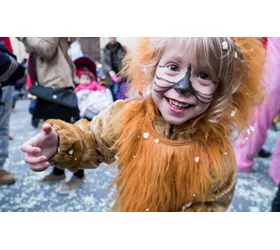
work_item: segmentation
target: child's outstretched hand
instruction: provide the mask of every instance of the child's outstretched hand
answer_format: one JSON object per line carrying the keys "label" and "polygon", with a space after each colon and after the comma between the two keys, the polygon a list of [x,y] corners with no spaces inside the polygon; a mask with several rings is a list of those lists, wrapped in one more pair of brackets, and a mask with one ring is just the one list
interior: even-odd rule
{"label": "child's outstretched hand", "polygon": [[56,153],[58,149],[58,137],[55,131],[51,126],[50,124],[44,124],[42,127],[42,131],[37,135],[26,142],[21,146],[21,151],[25,153],[25,161],[30,167],[33,171],[42,171],[48,168],[49,164],[48,160],[52,158]]}

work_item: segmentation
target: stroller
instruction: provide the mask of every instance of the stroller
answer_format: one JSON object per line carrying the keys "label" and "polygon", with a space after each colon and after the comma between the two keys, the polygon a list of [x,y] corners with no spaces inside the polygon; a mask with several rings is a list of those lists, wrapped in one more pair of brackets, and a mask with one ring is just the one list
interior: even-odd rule
{"label": "stroller", "polygon": [[[99,114],[100,111],[106,108],[111,104],[113,103],[113,97],[110,90],[106,89],[105,91],[97,91],[83,90],[76,93],[77,95],[78,101],[78,105],[80,112],[80,117],[83,118],[90,120],[95,116]],[[95,77],[97,81],[98,78],[97,73],[97,69],[96,65],[90,58],[86,56],[81,56],[83,57],[77,58],[74,62],[74,63],[76,67],[76,75],[78,76],[82,71],[87,70],[89,70]]]}

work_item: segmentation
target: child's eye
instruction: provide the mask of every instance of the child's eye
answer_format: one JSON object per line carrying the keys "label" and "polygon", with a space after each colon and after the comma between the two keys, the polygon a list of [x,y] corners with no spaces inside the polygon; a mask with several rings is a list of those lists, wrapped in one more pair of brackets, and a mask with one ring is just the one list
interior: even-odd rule
{"label": "child's eye", "polygon": [[202,73],[204,72],[200,73],[196,76],[203,80],[211,80],[210,74],[209,76],[207,73]]}
{"label": "child's eye", "polygon": [[180,70],[178,66],[174,64],[171,64],[166,67],[172,71],[177,72],[181,71]]}

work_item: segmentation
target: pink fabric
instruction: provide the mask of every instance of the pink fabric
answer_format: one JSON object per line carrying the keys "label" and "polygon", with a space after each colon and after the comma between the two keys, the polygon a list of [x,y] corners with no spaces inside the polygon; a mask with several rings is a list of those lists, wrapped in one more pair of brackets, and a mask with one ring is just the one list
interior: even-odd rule
{"label": "pink fabric", "polygon": [[121,78],[117,76],[113,76],[112,79],[115,83],[119,83],[121,80]]}
{"label": "pink fabric", "polygon": [[93,81],[92,83],[88,85],[84,85],[80,84],[75,88],[75,91],[76,93],[82,90],[100,91],[102,91],[106,89],[105,87],[99,85],[97,82]]}
{"label": "pink fabric", "polygon": [[[250,125],[253,125],[255,130],[249,135],[247,143],[243,144],[242,141],[244,137],[240,136],[236,142],[235,151],[238,168],[244,171],[249,171],[252,167],[254,163],[254,158],[265,142],[267,135],[267,131],[272,124],[274,119],[280,112],[280,38],[268,38],[266,63],[264,71],[264,84],[266,88],[266,95],[264,101],[261,106],[255,108],[254,116]],[[280,139],[279,137],[277,143],[269,170],[269,175],[276,184],[280,184]]]}

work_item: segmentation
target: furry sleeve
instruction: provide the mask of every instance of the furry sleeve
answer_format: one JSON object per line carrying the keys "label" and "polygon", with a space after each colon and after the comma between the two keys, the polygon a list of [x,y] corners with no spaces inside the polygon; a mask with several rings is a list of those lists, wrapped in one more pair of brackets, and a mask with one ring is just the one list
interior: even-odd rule
{"label": "furry sleeve", "polygon": [[114,133],[113,123],[110,122],[126,105],[130,101],[118,101],[113,104],[103,111],[90,122],[85,119],[80,120],[74,124],[70,124],[60,120],[49,119],[44,123],[49,123],[55,130],[59,138],[59,147],[58,151],[50,161],[50,164],[60,168],[66,168],[71,171],[74,172],[81,168],[95,168],[102,162],[110,164],[115,161],[115,152],[111,149],[117,137]]}

